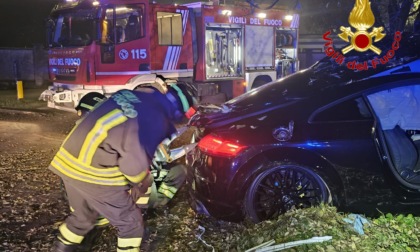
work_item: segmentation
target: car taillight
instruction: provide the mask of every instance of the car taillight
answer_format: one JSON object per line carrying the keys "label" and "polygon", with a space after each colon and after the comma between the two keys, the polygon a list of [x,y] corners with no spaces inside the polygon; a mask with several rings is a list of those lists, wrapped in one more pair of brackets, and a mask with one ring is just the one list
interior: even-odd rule
{"label": "car taillight", "polygon": [[227,141],[212,135],[207,135],[199,141],[198,146],[202,151],[211,154],[225,156],[235,156],[241,152],[242,150],[246,148],[246,146]]}

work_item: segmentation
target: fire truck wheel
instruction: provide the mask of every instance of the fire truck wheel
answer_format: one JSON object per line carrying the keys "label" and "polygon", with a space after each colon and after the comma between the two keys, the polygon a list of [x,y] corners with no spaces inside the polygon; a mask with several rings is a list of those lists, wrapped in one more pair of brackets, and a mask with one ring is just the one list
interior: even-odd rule
{"label": "fire truck wheel", "polygon": [[272,79],[270,77],[266,76],[258,76],[254,81],[252,84],[251,89],[252,89],[263,86],[264,85],[272,81]]}

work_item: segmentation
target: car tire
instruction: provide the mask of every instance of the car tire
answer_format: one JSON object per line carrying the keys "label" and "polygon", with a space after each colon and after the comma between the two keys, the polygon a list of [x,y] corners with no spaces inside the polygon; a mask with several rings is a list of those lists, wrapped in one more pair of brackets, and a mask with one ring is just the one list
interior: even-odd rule
{"label": "car tire", "polygon": [[327,185],[319,175],[309,168],[298,165],[291,164],[271,163],[269,168],[257,175],[250,185],[246,193],[244,201],[244,210],[246,218],[256,223],[269,219],[273,219],[286,212],[293,209],[304,208],[331,202],[331,194]]}

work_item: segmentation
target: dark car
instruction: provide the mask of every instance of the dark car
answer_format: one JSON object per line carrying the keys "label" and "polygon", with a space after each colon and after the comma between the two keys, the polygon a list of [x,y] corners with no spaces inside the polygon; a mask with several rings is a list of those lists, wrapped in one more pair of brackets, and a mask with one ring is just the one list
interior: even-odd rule
{"label": "dark car", "polygon": [[[420,53],[419,36],[406,35],[394,57],[386,64],[359,71],[351,70],[344,65],[338,65],[333,59],[325,58],[310,68],[288,77],[260,87],[225,103],[219,107],[204,107],[190,120],[189,125],[196,127],[195,138],[199,141],[197,147],[187,155],[188,177],[192,205],[195,210],[224,220],[239,221],[246,217],[256,222],[273,218],[291,209],[308,207],[323,203],[331,203],[341,210],[372,215],[382,212],[420,213]],[[346,55],[346,63],[355,60],[361,62],[371,60],[376,55],[356,53]]]}

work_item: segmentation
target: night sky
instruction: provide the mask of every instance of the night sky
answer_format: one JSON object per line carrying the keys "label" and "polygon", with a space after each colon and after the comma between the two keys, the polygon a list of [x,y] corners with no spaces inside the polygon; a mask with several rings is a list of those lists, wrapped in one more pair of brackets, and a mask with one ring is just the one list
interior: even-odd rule
{"label": "night sky", "polygon": [[0,18],[1,22],[0,29],[0,47],[16,47],[20,48],[24,47],[31,48],[36,44],[44,44],[45,36],[44,21],[57,1],[58,0],[0,0]]}

